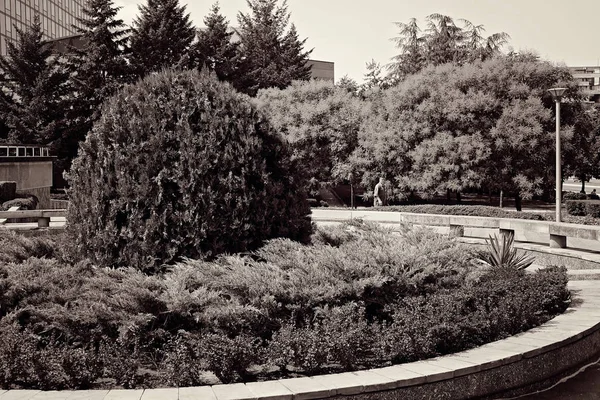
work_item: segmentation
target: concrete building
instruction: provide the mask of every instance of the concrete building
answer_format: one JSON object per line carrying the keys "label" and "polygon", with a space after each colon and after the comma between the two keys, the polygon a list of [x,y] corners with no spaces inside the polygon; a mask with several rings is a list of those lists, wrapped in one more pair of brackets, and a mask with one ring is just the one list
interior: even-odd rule
{"label": "concrete building", "polygon": [[85,0],[0,0],[0,56],[7,55],[7,43],[16,40],[17,34],[15,27],[21,30],[25,30],[32,23],[35,13],[39,15],[46,39],[53,39],[73,35],[77,33],[73,26],[78,24],[77,18],[83,18],[83,7]]}
{"label": "concrete building", "polygon": [[38,208],[42,209],[46,208],[50,208],[50,190],[53,184],[53,161],[56,157],[50,157],[48,148],[41,146],[33,145],[11,144],[0,144],[0,181],[13,181],[17,183],[17,193],[29,193],[35,195],[39,201]]}
{"label": "concrete building", "polygon": [[580,66],[576,67],[568,67],[574,77],[578,82],[581,92],[587,96],[589,100],[597,103],[600,102],[600,66]]}

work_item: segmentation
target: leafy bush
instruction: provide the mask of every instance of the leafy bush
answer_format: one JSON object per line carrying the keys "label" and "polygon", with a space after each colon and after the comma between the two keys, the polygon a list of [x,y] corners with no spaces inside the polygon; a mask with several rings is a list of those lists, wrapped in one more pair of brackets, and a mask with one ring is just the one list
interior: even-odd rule
{"label": "leafy bush", "polygon": [[16,186],[17,188],[16,182],[10,181],[0,181],[0,202],[5,202],[14,199],[16,196]]}
{"label": "leafy bush", "polygon": [[585,202],[581,200],[567,200],[569,201],[565,201],[565,206],[567,210],[568,214],[575,216],[586,216]]}
{"label": "leafy bush", "polygon": [[563,200],[585,200],[589,197],[584,193],[576,192],[563,192],[562,197]]}
{"label": "leafy bush", "polygon": [[565,202],[566,209],[569,214],[575,216],[588,216],[592,218],[600,218],[600,201],[596,200],[570,200]]}
{"label": "leafy bush", "polygon": [[307,242],[312,229],[309,217],[310,210],[304,193],[305,181],[298,173],[296,162],[292,161],[288,146],[244,95],[239,94],[227,84],[218,81],[215,76],[202,73],[165,71],[147,78],[125,89],[105,104],[103,116],[81,146],[70,173],[70,205],[68,209],[68,229],[78,255],[90,258],[104,266],[127,266],[150,272],[160,271],[165,263],[172,263],[185,257],[196,258],[257,248],[267,239],[279,236]]}
{"label": "leafy bush", "polygon": [[2,203],[2,210],[4,211],[8,210],[12,207],[17,206],[24,210],[32,210],[36,209],[38,204],[38,200],[36,196],[32,195],[24,194],[17,194],[21,197],[10,200]]}
{"label": "leafy bush", "polygon": [[545,220],[543,215],[527,212],[523,212],[511,211],[495,207],[487,206],[452,205],[410,205],[408,206],[395,206],[379,207],[376,209],[383,211],[391,211],[411,213],[439,214],[452,215],[475,216],[487,217],[520,219],[537,220]]}

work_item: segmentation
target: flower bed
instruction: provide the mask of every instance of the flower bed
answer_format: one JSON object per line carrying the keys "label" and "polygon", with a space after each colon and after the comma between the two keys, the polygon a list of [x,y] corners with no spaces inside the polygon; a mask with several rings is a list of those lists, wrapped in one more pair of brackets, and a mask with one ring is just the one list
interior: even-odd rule
{"label": "flower bed", "polygon": [[475,347],[537,326],[566,309],[569,299],[565,268],[553,267],[531,274],[518,269],[481,267],[474,249],[428,230],[408,228],[398,236],[372,224],[355,224],[317,229],[309,246],[282,239],[273,240],[254,253],[224,256],[212,261],[190,260],[176,265],[163,275],[150,277],[132,269],[110,270],[82,262],[72,265],[59,250],[62,239],[24,238],[0,230],[3,253],[0,264],[0,385],[6,388],[66,389],[71,388],[183,386],[222,382],[249,381],[369,368],[422,359]]}

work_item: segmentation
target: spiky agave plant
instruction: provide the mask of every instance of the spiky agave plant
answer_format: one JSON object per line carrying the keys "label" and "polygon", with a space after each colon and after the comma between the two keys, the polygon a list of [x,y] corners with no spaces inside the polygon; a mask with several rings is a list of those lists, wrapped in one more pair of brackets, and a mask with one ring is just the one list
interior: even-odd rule
{"label": "spiky agave plant", "polygon": [[534,261],[534,257],[528,256],[524,254],[518,254],[516,248],[514,248],[514,234],[503,234],[501,240],[495,235],[485,240],[488,246],[486,250],[478,253],[478,260],[484,264],[493,267],[514,268],[512,269],[522,270],[527,268],[532,265]]}

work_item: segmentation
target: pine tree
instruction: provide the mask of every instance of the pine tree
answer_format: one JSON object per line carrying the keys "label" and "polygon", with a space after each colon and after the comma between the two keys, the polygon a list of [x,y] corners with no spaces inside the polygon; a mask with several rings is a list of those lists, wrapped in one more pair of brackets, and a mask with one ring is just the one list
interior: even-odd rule
{"label": "pine tree", "polygon": [[191,53],[192,53],[193,63],[198,69],[207,68],[215,72],[217,76],[220,80],[233,81],[238,68],[239,60],[239,42],[232,41],[233,31],[229,29],[229,24],[225,17],[220,14],[220,9],[218,1],[212,6],[210,14],[205,17],[204,21],[206,28],[198,31],[197,42],[193,45]]}
{"label": "pine tree", "polygon": [[69,130],[62,136],[57,168],[68,171],[72,160],[76,156],[79,143],[84,139],[95,121],[99,119],[102,103],[111,96],[126,83],[131,81],[132,77],[125,56],[128,30],[122,20],[116,18],[120,7],[115,7],[112,0],[88,0],[83,9],[84,17],[78,20],[82,27],[77,30],[82,36],[81,47],[71,47],[68,62],[71,75],[70,80],[71,101],[69,113]]}
{"label": "pine tree", "polygon": [[238,14],[239,34],[241,42],[240,47],[242,60],[241,65],[242,77],[234,83],[237,89],[253,96],[261,89],[271,87],[284,88],[290,85],[293,80],[308,80],[310,76],[310,66],[306,63],[312,50],[304,51],[305,40],[300,40],[294,24],[288,29],[290,15],[287,10],[287,2],[284,0],[281,6],[278,6],[278,0],[246,0],[251,10],[250,14]]}
{"label": "pine tree", "polygon": [[152,72],[182,64],[187,64],[188,62],[190,48],[194,40],[196,34],[186,10],[186,6],[181,6],[178,0],[147,0],[146,5],[139,5],[140,15],[134,20],[130,40],[131,53],[130,58],[131,65],[137,74],[142,77]]}
{"label": "pine tree", "polygon": [[21,143],[49,144],[57,138],[64,124],[64,112],[67,76],[66,70],[59,57],[53,56],[51,48],[45,42],[39,16],[35,14],[33,24],[25,30],[16,29],[18,37],[16,43],[8,42],[8,57],[0,59],[0,68],[2,72],[0,92],[0,116],[9,132],[8,136],[4,131],[9,141]]}

